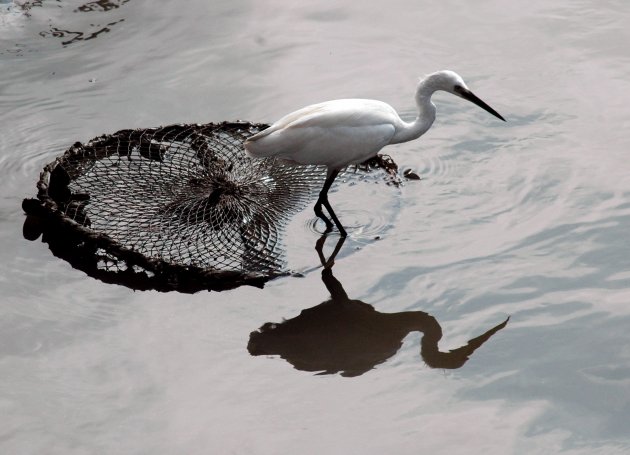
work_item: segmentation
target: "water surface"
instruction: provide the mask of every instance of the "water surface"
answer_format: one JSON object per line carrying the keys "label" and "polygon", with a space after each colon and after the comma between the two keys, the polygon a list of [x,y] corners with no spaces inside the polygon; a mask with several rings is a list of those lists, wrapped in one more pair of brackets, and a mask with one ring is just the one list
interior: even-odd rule
{"label": "water surface", "polygon": [[[630,105],[630,5],[622,1],[505,2],[485,0],[472,4],[399,0],[387,4],[368,2],[126,1],[45,0],[1,2],[1,55],[0,215],[2,304],[0,308],[0,445],[3,453],[308,453],[599,453],[626,453],[630,448],[630,246],[630,174],[628,165]],[[277,356],[252,356],[247,349],[251,334],[265,324],[289,320],[332,299],[319,267],[311,210],[302,211],[288,228],[288,260],[308,266],[304,277],[275,279],[262,290],[246,286],[229,292],[188,294],[137,292],[93,280],[51,255],[43,243],[23,240],[21,200],[34,194],[39,170],[73,143],[125,128],[240,119],[266,123],[309,103],[343,97],[365,97],[386,100],[407,118],[414,117],[413,92],[418,76],[443,68],[457,70],[478,95],[508,119],[504,124],[471,104],[445,94],[435,95],[439,119],[422,139],[386,149],[402,167],[412,168],[423,177],[398,190],[378,183],[348,185],[330,195],[337,213],[352,232],[331,270],[349,298],[370,306],[380,314],[423,312],[436,320],[443,334],[438,347],[444,353],[458,348],[510,317],[509,323],[481,345],[459,369],[430,368],[420,355],[422,333],[411,331],[360,375],[316,374]],[[337,239],[332,235],[324,250],[329,255]]]}

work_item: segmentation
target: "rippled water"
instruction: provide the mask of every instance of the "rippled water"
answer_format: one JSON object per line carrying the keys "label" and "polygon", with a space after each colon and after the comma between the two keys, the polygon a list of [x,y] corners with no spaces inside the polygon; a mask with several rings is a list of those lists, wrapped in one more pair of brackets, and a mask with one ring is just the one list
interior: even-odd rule
{"label": "rippled water", "polygon": [[[630,168],[628,163],[630,115],[630,5],[623,1],[435,2],[398,0],[386,4],[371,2],[190,1],[186,2],[51,0],[5,2],[0,2],[1,61],[0,210],[2,304],[0,308],[0,446],[2,453],[318,453],[627,453],[630,448]],[[222,293],[177,294],[133,291],[94,280],[52,256],[44,244],[23,240],[21,199],[32,196],[40,169],[74,142],[125,128],[240,119],[266,123],[306,104],[341,97],[365,97],[386,100],[408,118],[414,115],[412,95],[417,77],[444,67],[460,72],[474,91],[507,118],[505,125],[472,105],[445,94],[435,95],[439,119],[422,139],[386,149],[402,165],[423,177],[400,188],[357,182],[330,194],[332,202],[351,234],[338,255],[331,274],[322,274],[315,246],[320,230],[309,209],[296,216],[288,231],[288,260],[301,265],[304,277],[279,278],[261,289],[246,287]],[[488,332],[474,352],[465,351],[467,342]],[[330,254],[338,238],[330,236],[323,252]],[[274,333],[263,343],[259,327]],[[508,325],[491,332],[509,316]]]}

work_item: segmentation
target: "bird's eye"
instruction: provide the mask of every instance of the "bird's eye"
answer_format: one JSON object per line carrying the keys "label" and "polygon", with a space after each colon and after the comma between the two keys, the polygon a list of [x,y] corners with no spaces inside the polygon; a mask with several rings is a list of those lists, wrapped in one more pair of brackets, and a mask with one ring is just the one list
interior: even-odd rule
{"label": "bird's eye", "polygon": [[463,87],[460,85],[455,85],[453,89],[456,93],[462,93],[463,91]]}

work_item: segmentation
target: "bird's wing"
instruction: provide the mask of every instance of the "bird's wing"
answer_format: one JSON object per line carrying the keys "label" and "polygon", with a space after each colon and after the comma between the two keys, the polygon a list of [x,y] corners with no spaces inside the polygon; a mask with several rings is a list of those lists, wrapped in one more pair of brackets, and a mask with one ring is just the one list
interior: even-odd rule
{"label": "bird's wing", "polygon": [[385,123],[395,124],[399,117],[393,108],[387,104],[376,100],[352,99],[342,99],[311,105],[293,112],[283,117],[268,128],[249,138],[246,142],[255,142],[275,132],[288,129],[313,127],[324,128],[337,127],[341,126],[348,127],[377,126]]}
{"label": "bird's wing", "polygon": [[359,162],[369,158],[390,142],[400,121],[399,117],[392,107],[385,103],[373,100],[349,99],[351,100],[338,100],[312,105],[286,115],[267,129],[249,138],[244,145],[249,155],[253,157],[263,157],[276,156],[304,164],[324,164],[335,167],[341,163]]}
{"label": "bird's wing", "polygon": [[303,128],[312,126],[325,128],[338,126],[351,127],[366,127],[385,124],[394,124],[399,117],[393,108],[387,104],[376,100],[350,99],[346,100],[338,100],[317,104],[304,109],[297,118],[293,119],[286,126],[286,128]]}

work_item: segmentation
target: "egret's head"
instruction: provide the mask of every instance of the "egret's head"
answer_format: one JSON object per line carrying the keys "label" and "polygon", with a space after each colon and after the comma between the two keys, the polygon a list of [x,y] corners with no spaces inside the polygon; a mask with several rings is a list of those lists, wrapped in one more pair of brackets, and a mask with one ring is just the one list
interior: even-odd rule
{"label": "egret's head", "polygon": [[430,74],[422,81],[434,91],[442,90],[453,94],[459,97],[467,100],[477,105],[498,118],[504,121],[506,120],[497,112],[474,94],[472,92],[467,86],[462,77],[453,71],[447,70],[443,70]]}
{"label": "egret's head", "polygon": [[463,79],[456,72],[448,70],[442,70],[428,75],[420,82],[433,92],[438,91],[445,91],[460,96],[455,90],[458,87],[468,89]]}
{"label": "egret's head", "polygon": [[450,70],[443,70],[432,74],[430,77],[435,78],[439,86],[438,90],[442,90],[451,93],[456,94],[455,88],[458,87],[468,88],[466,84],[461,76],[455,72]]}

